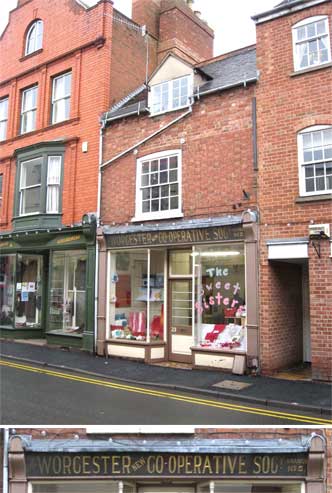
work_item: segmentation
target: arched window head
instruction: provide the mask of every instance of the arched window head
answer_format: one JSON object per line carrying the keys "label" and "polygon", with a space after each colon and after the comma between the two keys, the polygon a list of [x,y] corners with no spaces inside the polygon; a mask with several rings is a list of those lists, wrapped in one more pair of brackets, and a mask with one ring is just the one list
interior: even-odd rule
{"label": "arched window head", "polygon": [[40,20],[36,20],[30,27],[27,33],[26,39],[25,54],[26,55],[30,54],[42,48],[43,28],[43,22]]}

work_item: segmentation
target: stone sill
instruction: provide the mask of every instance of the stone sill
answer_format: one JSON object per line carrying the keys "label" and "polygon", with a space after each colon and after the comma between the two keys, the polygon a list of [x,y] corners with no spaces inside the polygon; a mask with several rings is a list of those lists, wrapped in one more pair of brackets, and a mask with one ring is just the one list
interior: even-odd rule
{"label": "stone sill", "polygon": [[25,61],[25,60],[30,58],[43,52],[43,48],[41,48],[33,52],[23,56],[18,60],[21,62]]}
{"label": "stone sill", "polygon": [[290,74],[290,77],[294,77],[319,70],[327,68],[332,67],[332,62],[330,62],[317,66],[310,67],[302,70],[299,70]]}
{"label": "stone sill", "polygon": [[303,196],[298,197],[295,199],[295,203],[308,203],[322,201],[331,201],[332,199],[332,194],[323,194],[325,195],[321,195]]}

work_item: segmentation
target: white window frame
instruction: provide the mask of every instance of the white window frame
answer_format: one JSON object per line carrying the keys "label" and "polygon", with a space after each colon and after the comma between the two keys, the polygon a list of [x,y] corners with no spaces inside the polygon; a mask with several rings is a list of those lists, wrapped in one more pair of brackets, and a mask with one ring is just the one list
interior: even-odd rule
{"label": "white window frame", "polygon": [[9,97],[5,97],[1,99],[0,100],[0,108],[3,104],[5,109],[2,116],[2,114],[1,108],[0,111],[0,141],[2,141],[6,140],[7,132],[8,112]]}
{"label": "white window frame", "polygon": [[[299,71],[306,70],[312,68],[323,66],[331,61],[331,45],[330,38],[328,17],[325,15],[320,16],[315,16],[307,18],[299,22],[292,26],[293,53],[294,70]],[[309,64],[304,67],[300,67],[300,60],[297,54],[297,46],[300,44],[307,43],[310,41],[318,40],[321,37],[327,37],[328,43],[328,60],[326,61],[313,64]],[[317,35],[311,38],[306,38],[305,40],[299,41],[297,39],[297,29],[312,23],[318,22],[324,20],[326,25],[326,32],[323,36]]]}
{"label": "white window frame", "polygon": [[[23,134],[34,131],[36,128],[36,117],[37,107],[38,89],[38,85],[34,85],[34,86],[22,90],[21,105],[20,128],[20,134]],[[28,108],[26,108],[26,96],[29,91],[35,91],[36,93],[36,101],[35,105]],[[24,117],[29,113],[33,114],[33,124],[31,128],[26,128],[24,131],[23,126]]]}
{"label": "white window frame", "polygon": [[[190,106],[193,94],[193,74],[189,74],[184,76],[178,77],[174,79],[153,85],[151,85],[151,91],[149,97],[149,104],[150,112],[151,116],[155,116],[161,114],[172,111],[175,111]],[[188,79],[188,91],[187,102],[185,105],[173,106],[173,98],[174,84],[176,81],[180,81],[186,78]],[[167,86],[168,90],[168,95],[167,108],[163,110],[154,112],[153,108],[154,106],[155,92],[158,87],[162,88],[163,86]]]}
{"label": "white window frame", "polygon": [[302,136],[305,134],[327,129],[332,129],[332,125],[317,125],[315,126],[308,127],[302,130],[297,134],[298,153],[299,179],[299,190],[300,196],[313,196],[318,195],[331,194],[332,190],[322,190],[310,192],[306,192],[305,187],[305,168],[311,164],[309,163],[304,163],[303,154],[303,141]]}
{"label": "white window frame", "polygon": [[[61,183],[62,161],[62,155],[47,155],[47,172],[46,195],[46,214],[58,214],[60,210],[60,202],[61,196],[60,198]],[[51,159],[57,158],[58,160],[57,165],[58,169],[58,173],[51,181],[50,175]],[[51,210],[51,197],[52,190],[56,189],[57,201],[57,210]]]}
{"label": "white window frame", "polygon": [[[20,175],[19,198],[19,217],[25,216],[36,215],[43,213],[42,200],[42,188],[43,174],[42,170],[43,166],[42,157],[37,157],[32,159],[28,159],[20,163]],[[32,163],[34,161],[41,161],[41,179],[40,183],[32,185],[27,186],[22,184],[23,171],[23,165],[28,163]],[[22,210],[23,204],[23,195],[22,191],[34,189],[35,188],[39,188],[40,204],[40,210],[38,211],[27,213]]]}
{"label": "white window frame", "polygon": [[[163,151],[144,156],[137,160],[136,177],[136,201],[135,216],[131,221],[141,221],[172,218],[183,217],[182,206],[182,152],[180,148],[175,150],[171,150]],[[142,212],[142,200],[141,177],[142,163],[146,161],[151,161],[151,160],[174,156],[176,154],[178,161],[178,181],[177,181],[179,189],[178,194],[178,208],[164,211],[148,212]],[[165,185],[169,185],[168,181]]]}
{"label": "white window frame", "polygon": [[[25,51],[25,55],[28,55],[42,48],[43,36],[43,21],[41,20],[36,20],[30,27],[28,31],[26,36]],[[32,45],[31,49],[29,49],[30,40],[32,40]]]}
{"label": "white window frame", "polygon": [[[72,88],[72,71],[70,70],[60,75],[53,78],[52,83],[52,124],[55,124],[64,121],[68,120],[70,117],[71,106],[70,104]],[[55,91],[56,81],[67,76],[70,76],[70,86],[69,93],[67,94],[65,93],[60,96],[62,97],[55,97]],[[69,113],[67,117],[61,120],[55,120],[55,105],[61,101],[68,99],[69,99]]]}

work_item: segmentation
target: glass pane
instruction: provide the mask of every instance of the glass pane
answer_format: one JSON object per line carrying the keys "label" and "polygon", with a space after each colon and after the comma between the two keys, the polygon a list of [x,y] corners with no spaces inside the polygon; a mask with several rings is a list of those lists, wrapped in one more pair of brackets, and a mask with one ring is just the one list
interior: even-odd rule
{"label": "glass pane", "polygon": [[145,212],[150,212],[150,200],[146,201],[143,201],[142,206],[142,210],[143,214]]}
{"label": "glass pane", "polygon": [[0,325],[6,327],[13,327],[14,321],[14,304],[15,282],[15,273],[16,255],[0,255]]}
{"label": "glass pane", "polygon": [[151,211],[154,212],[160,211],[159,210],[159,199],[157,200],[152,200],[151,203]]}
{"label": "glass pane", "polygon": [[323,149],[316,149],[318,150],[314,150],[314,155],[313,157],[315,161],[322,160],[323,158]]}
{"label": "glass pane", "polygon": [[306,148],[310,148],[312,145],[312,133],[305,133],[307,134],[303,134],[302,139],[303,137],[303,147]]}
{"label": "glass pane", "polygon": [[119,252],[111,253],[110,258],[110,271],[111,275],[109,291],[110,297],[108,301],[109,305],[110,323],[110,337],[117,339],[140,340],[146,340],[147,334],[147,308],[148,294],[147,290],[148,286],[147,257],[148,253],[147,249],[138,251],[124,252]]}
{"label": "glass pane", "polygon": [[191,275],[192,271],[192,261],[191,250],[180,250],[178,251],[171,251],[169,255],[170,269],[170,275]]}
{"label": "glass pane", "polygon": [[160,187],[153,187],[152,190],[152,198],[159,198],[160,192]]}
{"label": "glass pane", "polygon": [[319,177],[317,178],[316,179],[316,191],[324,191],[325,189],[325,178],[323,177]]}
{"label": "glass pane", "polygon": [[314,167],[312,166],[307,166],[305,169],[305,176],[306,178],[313,177],[314,175]]}
{"label": "glass pane", "polygon": [[178,157],[176,156],[172,156],[172,158],[171,156],[169,160],[170,162],[170,169],[174,169],[177,168],[178,162]]}
{"label": "glass pane", "polygon": [[164,251],[156,250],[151,250],[150,257],[150,334],[151,340],[164,340],[164,291],[165,287],[164,282],[164,269],[165,255]]}
{"label": "glass pane", "polygon": [[326,32],[326,21],[322,20],[322,21],[317,22],[316,26],[317,30],[317,34],[319,35],[327,33]]}
{"label": "glass pane", "polygon": [[178,180],[177,171],[178,170],[171,170],[169,173],[169,180],[170,182],[174,182]]}
{"label": "glass pane", "polygon": [[6,120],[8,116],[8,98],[7,98],[0,101],[0,121],[2,120]]}
{"label": "glass pane", "polygon": [[142,165],[142,173],[147,173],[149,172],[149,168],[150,162],[146,161],[148,162],[143,162]]}
{"label": "glass pane", "polygon": [[175,327],[184,326],[192,326],[192,280],[180,280],[176,281],[172,280],[171,283],[171,325]]}
{"label": "glass pane", "polygon": [[229,245],[217,246],[200,246],[195,256],[195,262],[201,274],[199,290],[199,296],[195,304],[197,315],[199,344],[205,347],[223,348],[241,350],[246,350],[246,333],[245,270],[244,245],[234,243]]}
{"label": "glass pane", "polygon": [[166,186],[162,186],[160,187],[161,189],[161,197],[168,197],[169,193],[169,187],[167,184]]}
{"label": "glass pane", "polygon": [[154,173],[150,175],[150,184],[153,185],[157,185],[158,183],[158,173]]}
{"label": "glass pane", "polygon": [[22,162],[21,167],[22,170],[21,187],[27,187],[41,184],[41,169],[42,163],[40,159],[35,160]]}
{"label": "glass pane", "polygon": [[310,178],[312,179],[306,179],[305,183],[306,187],[306,192],[314,192],[315,190],[314,182],[314,178]]}
{"label": "glass pane", "polygon": [[300,27],[296,29],[297,33],[297,40],[300,41],[306,38],[306,32],[305,27]]}
{"label": "glass pane", "polygon": [[313,155],[312,151],[305,151],[304,154],[304,162],[309,162],[313,160]]}
{"label": "glass pane", "polygon": [[167,183],[168,181],[168,173],[166,170],[165,172],[161,172],[160,175],[160,183]]}
{"label": "glass pane", "polygon": [[51,270],[52,271],[51,282],[50,309],[49,317],[50,319],[50,331],[57,333],[76,335],[80,336],[84,330],[85,326],[86,300],[86,269],[87,257],[86,252],[82,251],[71,252],[56,252],[53,254]]}
{"label": "glass pane", "polygon": [[148,186],[149,184],[149,175],[147,174],[143,175],[142,174],[141,181],[141,185],[144,186]]}
{"label": "glass pane", "polygon": [[151,163],[151,172],[158,172],[158,160],[153,160]]}
{"label": "glass pane", "polygon": [[161,210],[164,211],[168,210],[169,208],[169,199],[167,198],[165,198],[161,200]]}
{"label": "glass pane", "polygon": [[170,187],[170,192],[171,196],[178,195],[178,185],[177,183],[175,184],[171,184]]}
{"label": "glass pane", "polygon": [[20,191],[21,193],[21,209],[20,214],[27,214],[39,212],[41,211],[41,187],[39,186]]}
{"label": "glass pane", "polygon": [[178,197],[171,197],[170,204],[170,209],[175,210],[173,209],[178,209],[179,205],[179,201]]}
{"label": "glass pane", "polygon": [[142,193],[142,197],[144,201],[145,200],[150,199],[151,193],[151,189],[144,189]]}
{"label": "glass pane", "polygon": [[39,327],[41,322],[42,300],[42,279],[43,259],[41,256],[33,255],[18,255],[17,262],[16,287],[15,323],[15,326],[20,328]]}
{"label": "glass pane", "polygon": [[312,23],[307,25],[307,35],[308,37],[312,37],[316,35],[316,24],[314,23]]}

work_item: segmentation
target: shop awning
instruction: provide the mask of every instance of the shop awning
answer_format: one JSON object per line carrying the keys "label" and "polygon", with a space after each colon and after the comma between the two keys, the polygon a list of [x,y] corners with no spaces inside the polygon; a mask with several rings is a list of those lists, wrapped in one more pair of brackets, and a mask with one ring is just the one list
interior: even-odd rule
{"label": "shop awning", "polygon": [[306,453],[310,449],[311,437],[302,437],[291,439],[285,439],[281,438],[275,439],[231,439],[167,440],[138,440],[118,439],[114,438],[109,440],[77,439],[60,440],[58,439],[32,439],[32,437],[27,435],[20,435],[25,452],[41,452],[45,453],[49,452],[66,453],[91,452],[125,452],[196,453],[233,454],[240,453],[244,454],[291,453]]}
{"label": "shop awning", "polygon": [[268,247],[268,260],[276,260],[283,261],[301,259],[308,259],[308,250],[309,238],[291,238],[289,239],[285,239],[267,240],[266,243]]}

